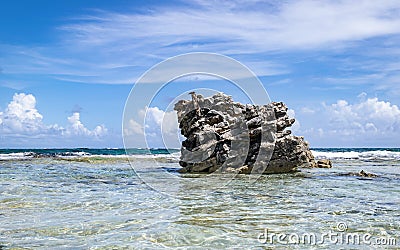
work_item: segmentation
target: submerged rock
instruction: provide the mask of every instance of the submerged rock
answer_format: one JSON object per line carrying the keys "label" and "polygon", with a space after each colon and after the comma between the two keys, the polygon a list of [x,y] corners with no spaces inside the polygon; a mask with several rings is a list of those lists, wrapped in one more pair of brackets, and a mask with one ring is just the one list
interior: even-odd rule
{"label": "submerged rock", "polygon": [[363,170],[359,171],[361,172],[352,172],[339,174],[339,176],[354,176],[366,178],[373,178],[378,177],[378,175],[371,173],[366,172]]}
{"label": "submerged rock", "polygon": [[[187,138],[182,143],[180,164],[182,168],[179,172],[217,172],[256,173],[283,173],[296,171],[298,167],[318,167],[307,143],[302,136],[293,136],[288,128],[296,121],[290,118],[287,113],[288,107],[282,102],[273,102],[269,104],[260,106],[233,102],[232,98],[222,93],[206,98],[191,91],[192,101],[181,100],[175,104],[174,108],[177,112],[180,131]],[[326,161],[324,166],[330,164]]]}
{"label": "submerged rock", "polygon": [[327,159],[320,159],[322,160],[318,160],[316,164],[317,166],[315,167],[322,168],[332,168],[332,164],[331,160]]}
{"label": "submerged rock", "polygon": [[361,170],[358,174],[358,176],[371,178],[378,177],[378,175],[371,173],[366,172],[363,170]]}

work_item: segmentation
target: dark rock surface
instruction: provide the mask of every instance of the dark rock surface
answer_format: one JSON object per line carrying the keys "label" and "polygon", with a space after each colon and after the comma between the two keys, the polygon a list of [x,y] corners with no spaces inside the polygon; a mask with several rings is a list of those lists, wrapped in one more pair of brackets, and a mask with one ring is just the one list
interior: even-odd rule
{"label": "dark rock surface", "polygon": [[269,104],[260,106],[256,105],[243,104],[233,101],[231,97],[221,93],[205,98],[192,92],[192,101],[181,100],[174,105],[177,112],[179,125],[181,132],[186,138],[182,143],[180,164],[182,168],[179,172],[209,172],[262,173],[283,173],[296,171],[298,167],[318,167],[307,143],[302,136],[293,136],[288,128],[296,121],[290,118],[287,113],[288,107],[282,102],[273,102]]}
{"label": "dark rock surface", "polygon": [[366,172],[363,170],[359,171],[361,172],[356,172],[342,173],[338,175],[341,176],[355,176],[365,178],[372,178],[379,177],[378,175],[371,173]]}
{"label": "dark rock surface", "polygon": [[371,178],[378,177],[378,175],[371,173],[366,172],[363,170],[362,170],[357,174],[362,177],[366,177]]}

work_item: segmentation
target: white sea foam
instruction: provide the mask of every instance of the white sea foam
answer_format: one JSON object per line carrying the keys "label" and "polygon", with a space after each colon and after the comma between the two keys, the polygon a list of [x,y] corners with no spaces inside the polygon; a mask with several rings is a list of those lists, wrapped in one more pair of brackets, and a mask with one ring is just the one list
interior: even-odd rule
{"label": "white sea foam", "polygon": [[[177,152],[169,154],[140,154],[124,155],[126,154],[118,155],[96,154],[90,154],[86,152],[65,152],[53,155],[49,155],[30,152],[20,152],[16,153],[6,153],[0,154],[0,160],[4,161],[13,160],[27,160],[35,158],[44,158],[67,159],[92,158],[115,159],[129,159],[165,161],[165,160],[169,161],[178,162],[180,157],[180,152]],[[356,151],[339,152],[337,151],[331,151],[311,150],[316,159],[333,159],[376,160],[380,161],[391,160],[400,160],[400,152],[386,150]]]}
{"label": "white sea foam", "polygon": [[14,153],[0,154],[0,160],[20,160],[34,158],[35,154],[31,152],[23,152],[19,153]]}
{"label": "white sea foam", "polygon": [[169,154],[136,154],[128,155],[124,154],[120,155],[92,154],[85,152],[65,152],[54,154],[40,154],[32,152],[19,152],[17,153],[6,153],[0,154],[0,160],[6,161],[9,160],[26,160],[36,158],[44,158],[67,159],[91,158],[116,159],[135,159],[152,160],[150,159],[159,160],[165,159],[168,160],[174,160],[178,161],[180,157],[180,152],[177,152]]}
{"label": "white sea foam", "polygon": [[84,157],[91,156],[91,154],[84,152],[64,152],[66,153],[56,154],[57,157]]}
{"label": "white sea foam", "polygon": [[164,159],[168,160],[179,161],[180,157],[180,152],[174,152],[176,153],[164,154],[150,154],[132,155],[123,155],[123,157],[128,157],[131,159],[153,159],[155,160],[162,159],[160,160]]}
{"label": "white sea foam", "polygon": [[313,155],[318,159],[324,158],[333,159],[350,159],[371,160],[400,160],[400,152],[396,152],[384,150],[369,151],[359,152],[354,151],[342,152],[324,152],[322,151],[312,150]]}

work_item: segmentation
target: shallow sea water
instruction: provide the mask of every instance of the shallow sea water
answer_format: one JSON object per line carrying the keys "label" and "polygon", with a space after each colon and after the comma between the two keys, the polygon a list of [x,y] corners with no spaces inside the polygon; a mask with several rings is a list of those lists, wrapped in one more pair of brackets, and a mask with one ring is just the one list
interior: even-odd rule
{"label": "shallow sea water", "polygon": [[[230,183],[212,192],[207,192],[207,186],[201,187],[171,183],[151,167],[141,173],[155,183],[165,183],[165,187],[174,197],[155,191],[142,181],[132,169],[128,161],[122,159],[104,160],[87,160],[37,159],[0,161],[0,249],[176,249],[286,249],[290,248],[307,249],[337,249],[400,248],[400,161],[364,161],[352,159],[335,159],[333,169],[303,169],[298,173],[261,176],[256,182],[251,183],[246,175],[236,176]],[[176,178],[202,178],[202,175],[183,175],[172,171],[178,167],[177,162],[163,161],[159,165],[164,169],[168,169]],[[344,174],[362,170],[378,174],[378,178],[364,178]],[[213,176],[207,181],[217,183],[225,181],[223,177]],[[150,164],[146,159],[136,159],[142,165]],[[315,241],[307,240],[306,235],[315,235]],[[359,245],[353,238],[360,237]],[[365,236],[370,236],[367,241],[362,241]]]}

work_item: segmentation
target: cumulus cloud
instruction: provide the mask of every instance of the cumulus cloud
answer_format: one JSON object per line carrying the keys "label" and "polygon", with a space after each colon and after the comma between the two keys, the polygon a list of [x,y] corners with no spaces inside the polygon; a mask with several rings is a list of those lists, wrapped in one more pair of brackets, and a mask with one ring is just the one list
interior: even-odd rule
{"label": "cumulus cloud", "polygon": [[107,129],[102,125],[97,126],[92,130],[87,129],[80,120],[80,112],[75,112],[69,117],[67,119],[69,123],[65,128],[56,124],[47,125],[43,123],[43,115],[36,109],[36,98],[32,94],[16,93],[11,101],[3,112],[0,112],[0,133],[4,136],[9,136],[24,135],[25,137],[41,135],[75,136],[100,137],[107,134]]}
{"label": "cumulus cloud", "polygon": [[97,126],[92,130],[87,129],[84,125],[80,120],[80,113],[78,112],[74,112],[71,116],[67,118],[69,123],[70,123],[68,127],[67,126],[66,134],[79,135],[90,136],[94,136],[98,137],[107,134],[107,128],[104,127],[104,125],[99,125]]}
{"label": "cumulus cloud", "polygon": [[134,138],[138,136],[142,136],[146,141],[147,145],[142,145],[140,146],[157,147],[161,147],[172,148],[179,147],[179,141],[180,135],[177,120],[177,116],[175,111],[165,111],[157,107],[147,107],[138,111],[138,119],[136,120],[132,118],[126,124],[124,128],[124,134],[125,138],[130,137]]}
{"label": "cumulus cloud", "polygon": [[400,110],[397,105],[393,105],[389,102],[381,101],[376,98],[369,98],[358,103],[350,104],[344,100],[340,100],[333,104],[326,107],[327,112],[331,115],[330,122],[335,128],[339,129],[345,134],[368,133],[390,134],[400,132]]}
{"label": "cumulus cloud", "polygon": [[22,133],[36,133],[41,132],[47,128],[42,122],[43,117],[36,108],[36,100],[33,95],[29,94],[20,93],[13,96],[13,100],[8,104],[4,112],[0,112],[0,123],[4,131]]}
{"label": "cumulus cloud", "polygon": [[292,109],[288,109],[287,113],[290,118],[295,118],[295,123],[291,126],[290,130],[294,133],[298,132],[300,129],[300,123],[298,119],[296,119],[296,113],[295,114],[295,110]]}
{"label": "cumulus cloud", "polygon": [[130,119],[128,122],[127,126],[124,129],[124,135],[126,136],[130,136],[144,134],[143,126],[138,122],[133,119]]}
{"label": "cumulus cloud", "polygon": [[172,111],[166,112],[162,110],[157,107],[151,107],[147,109],[146,130],[147,131],[153,131],[155,127],[156,128],[161,128],[163,134],[170,135],[176,135],[178,126],[176,112]]}
{"label": "cumulus cloud", "polygon": [[320,145],[327,146],[337,145],[340,146],[396,146],[400,137],[400,110],[398,106],[386,101],[379,100],[377,97],[369,98],[363,93],[355,102],[350,102],[346,100],[338,100],[334,103],[330,104],[323,104],[321,108],[315,110],[314,115],[306,114],[300,118],[303,125],[300,132],[305,135],[313,141],[318,141]]}

